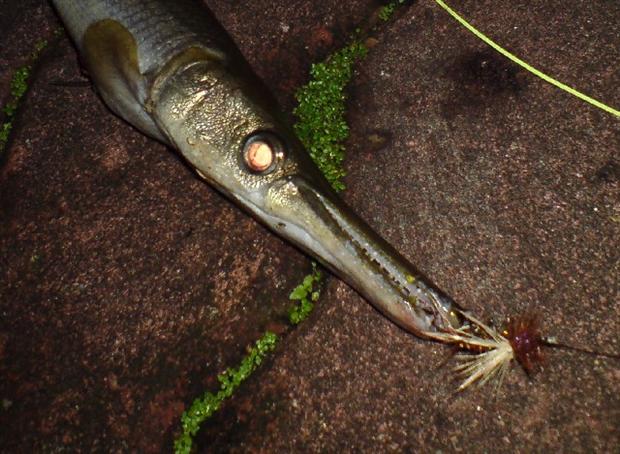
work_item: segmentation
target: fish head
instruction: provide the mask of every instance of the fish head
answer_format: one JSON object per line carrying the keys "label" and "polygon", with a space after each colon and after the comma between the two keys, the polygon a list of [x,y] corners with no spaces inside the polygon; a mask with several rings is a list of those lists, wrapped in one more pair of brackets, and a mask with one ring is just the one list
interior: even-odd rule
{"label": "fish head", "polygon": [[274,231],[314,257],[353,287],[386,315],[404,328],[421,336],[459,324],[454,303],[447,297],[426,284],[409,263],[347,207],[337,195],[312,161],[308,153],[291,131],[259,82],[247,83],[247,78],[234,77],[230,70],[218,62],[204,61],[190,65],[177,73],[159,90],[154,107],[158,124],[171,143],[179,150],[198,174]]}

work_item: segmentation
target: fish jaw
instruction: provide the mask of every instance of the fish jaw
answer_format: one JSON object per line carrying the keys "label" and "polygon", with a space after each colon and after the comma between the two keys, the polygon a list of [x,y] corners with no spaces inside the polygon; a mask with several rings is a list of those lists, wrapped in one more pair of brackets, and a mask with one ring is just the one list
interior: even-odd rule
{"label": "fish jaw", "polygon": [[362,220],[325,184],[318,184],[300,175],[292,175],[271,186],[267,198],[266,210],[273,219],[268,220],[271,227],[320,261],[334,273],[356,290],[386,316],[408,331],[427,338],[431,333],[448,330],[460,325],[460,316],[456,304],[446,296],[431,286],[416,272],[411,264]]}

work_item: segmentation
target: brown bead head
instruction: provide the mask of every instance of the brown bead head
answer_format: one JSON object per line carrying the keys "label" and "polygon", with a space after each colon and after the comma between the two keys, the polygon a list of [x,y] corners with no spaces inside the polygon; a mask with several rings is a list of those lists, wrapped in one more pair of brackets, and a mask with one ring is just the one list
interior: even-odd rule
{"label": "brown bead head", "polygon": [[529,313],[519,317],[508,319],[503,334],[511,344],[516,359],[528,374],[535,372],[544,359],[541,348],[544,343],[540,331],[540,326],[539,317],[535,314]]}

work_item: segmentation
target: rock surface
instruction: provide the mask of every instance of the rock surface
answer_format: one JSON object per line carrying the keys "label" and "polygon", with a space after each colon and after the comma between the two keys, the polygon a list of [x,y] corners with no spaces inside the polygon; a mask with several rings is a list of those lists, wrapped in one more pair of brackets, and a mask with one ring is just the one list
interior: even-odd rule
{"label": "rock surface", "polygon": [[[7,25],[1,46],[0,99],[6,99],[11,74],[39,38],[53,39],[36,69],[0,169],[0,366],[1,380],[0,449],[7,452],[48,451],[168,451],[182,411],[202,391],[216,388],[216,373],[238,362],[245,350],[267,327],[282,323],[291,290],[308,270],[308,260],[195,178],[176,155],[111,115],[90,88],[68,83],[83,80],[73,47],[65,36],[51,38],[59,24],[45,1],[10,2],[0,22]],[[380,28],[350,90],[346,201],[441,288],[483,318],[501,322],[505,316],[537,310],[547,333],[573,345],[619,353],[620,124],[618,120],[537,79],[496,54],[463,29],[431,0],[405,5],[391,22]],[[285,338],[263,368],[249,380],[199,434],[200,451],[394,451],[489,452],[500,451],[612,452],[620,443],[620,367],[618,361],[556,350],[548,351],[544,370],[530,379],[516,367],[496,393],[489,387],[457,394],[449,372],[449,350],[418,339],[395,327],[339,280],[333,278],[313,315]],[[618,109],[620,105],[619,32],[620,5],[610,2],[469,0],[453,5],[484,32],[533,65]],[[343,44],[350,32],[379,6],[377,2],[208,2],[287,110],[292,109],[294,89],[306,80],[309,65]]]}

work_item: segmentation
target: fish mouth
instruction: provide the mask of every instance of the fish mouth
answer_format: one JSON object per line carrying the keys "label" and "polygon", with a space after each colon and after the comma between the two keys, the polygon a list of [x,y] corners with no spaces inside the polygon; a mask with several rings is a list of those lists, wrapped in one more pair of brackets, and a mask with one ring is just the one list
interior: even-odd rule
{"label": "fish mouth", "polygon": [[248,209],[280,235],[286,238],[314,257],[368,300],[385,315],[403,328],[422,337],[432,337],[433,333],[460,326],[461,322],[458,306],[446,295],[427,283],[408,261],[345,205],[326,182],[308,179],[298,175],[291,175],[279,179],[270,186],[261,203],[240,200]]}

